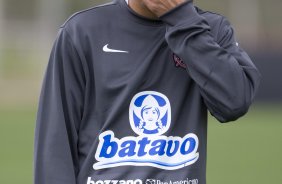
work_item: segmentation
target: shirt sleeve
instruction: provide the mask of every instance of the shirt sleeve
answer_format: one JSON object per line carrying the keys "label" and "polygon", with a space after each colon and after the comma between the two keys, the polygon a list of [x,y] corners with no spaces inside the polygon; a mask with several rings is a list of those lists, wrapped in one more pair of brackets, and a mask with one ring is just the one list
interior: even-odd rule
{"label": "shirt sleeve", "polygon": [[198,14],[192,2],[188,2],[183,4],[162,16],[161,18],[167,25],[166,40],[171,50],[183,60],[187,66],[187,70],[192,79],[196,82],[207,107],[213,116],[214,116],[221,122],[226,122],[235,120],[246,113],[253,100],[259,85],[260,79],[260,74],[246,52],[241,49],[235,39],[233,30],[229,23],[226,19],[221,17],[220,24],[216,25],[218,30],[216,36],[211,31],[211,27],[204,17]]}
{"label": "shirt sleeve", "polygon": [[52,50],[49,62],[47,68],[42,88],[38,110],[35,134],[34,165],[34,184],[75,184],[78,171],[78,152],[77,148],[78,140],[78,130],[83,114],[85,80],[82,63],[80,59],[68,33],[62,28],[61,28]]}

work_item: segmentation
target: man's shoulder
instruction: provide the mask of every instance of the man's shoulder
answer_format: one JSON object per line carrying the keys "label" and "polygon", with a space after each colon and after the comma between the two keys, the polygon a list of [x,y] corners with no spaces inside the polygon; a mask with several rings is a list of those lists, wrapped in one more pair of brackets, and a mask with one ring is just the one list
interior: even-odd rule
{"label": "man's shoulder", "polygon": [[201,7],[195,6],[196,9],[199,14],[206,17],[213,18],[220,18],[224,16],[216,12],[206,10],[199,8]]}
{"label": "man's shoulder", "polygon": [[89,25],[96,24],[100,22],[101,23],[107,20],[107,19],[111,19],[111,14],[115,14],[116,7],[117,3],[115,2],[112,2],[108,3],[92,7],[75,13],[71,16],[63,23],[61,27],[75,27],[80,26],[78,27]]}
{"label": "man's shoulder", "polygon": [[228,20],[225,16],[215,12],[210,11],[206,11],[201,9],[197,7],[196,8],[197,12],[202,16],[203,16],[210,26],[211,27],[211,31],[215,33],[215,34],[223,30],[226,26],[228,27],[230,26],[230,22]]}

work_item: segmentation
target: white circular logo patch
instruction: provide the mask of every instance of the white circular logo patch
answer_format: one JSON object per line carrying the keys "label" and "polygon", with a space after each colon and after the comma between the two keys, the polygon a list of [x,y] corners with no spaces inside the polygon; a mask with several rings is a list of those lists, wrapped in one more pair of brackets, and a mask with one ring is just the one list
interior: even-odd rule
{"label": "white circular logo patch", "polygon": [[160,135],[164,134],[169,128],[171,123],[171,108],[170,103],[167,97],[159,92],[151,91],[145,91],[139,93],[135,95],[131,101],[129,109],[129,116],[130,124],[132,128],[135,133],[141,136]]}

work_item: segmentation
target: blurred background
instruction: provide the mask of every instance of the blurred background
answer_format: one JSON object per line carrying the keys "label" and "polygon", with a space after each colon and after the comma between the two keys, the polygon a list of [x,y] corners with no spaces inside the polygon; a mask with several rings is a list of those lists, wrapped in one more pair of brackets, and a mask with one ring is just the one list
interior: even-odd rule
{"label": "blurred background", "polygon": [[[282,83],[281,77],[282,63],[282,0],[276,0],[215,0],[211,1],[203,0],[195,0],[195,4],[205,10],[217,12],[224,15],[231,21],[236,33],[238,41],[243,48],[247,51],[263,75],[261,86],[255,102],[247,115],[235,123],[225,124],[220,124],[210,117],[208,139],[208,184],[259,184],[272,183],[277,184],[282,183]],[[36,110],[42,81],[49,54],[59,27],[73,12],[107,2],[102,0],[26,0],[22,1],[14,0],[0,0],[0,184],[27,184],[32,183],[32,166],[33,144]]]}

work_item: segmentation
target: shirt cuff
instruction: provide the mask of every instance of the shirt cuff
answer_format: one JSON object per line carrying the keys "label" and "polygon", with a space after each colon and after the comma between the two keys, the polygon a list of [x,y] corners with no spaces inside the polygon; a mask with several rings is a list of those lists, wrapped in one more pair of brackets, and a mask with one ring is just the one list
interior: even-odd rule
{"label": "shirt cuff", "polygon": [[202,17],[198,14],[196,9],[193,4],[193,1],[188,0],[190,1],[185,2],[174,8],[160,17],[160,20],[171,26],[178,25],[182,23],[183,22],[188,22],[192,21],[196,19],[202,19]]}

